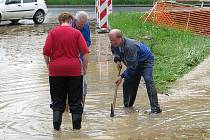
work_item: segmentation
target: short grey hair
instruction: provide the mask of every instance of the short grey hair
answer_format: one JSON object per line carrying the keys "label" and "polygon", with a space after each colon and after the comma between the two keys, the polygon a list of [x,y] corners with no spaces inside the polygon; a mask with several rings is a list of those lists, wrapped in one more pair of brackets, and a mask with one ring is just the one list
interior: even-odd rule
{"label": "short grey hair", "polygon": [[89,15],[85,12],[83,11],[79,11],[76,13],[76,17],[75,15],[76,20],[80,20],[78,21],[84,20],[88,20],[89,19]]}
{"label": "short grey hair", "polygon": [[123,38],[123,34],[121,30],[117,29],[112,29],[109,33],[109,35],[114,35],[118,38]]}

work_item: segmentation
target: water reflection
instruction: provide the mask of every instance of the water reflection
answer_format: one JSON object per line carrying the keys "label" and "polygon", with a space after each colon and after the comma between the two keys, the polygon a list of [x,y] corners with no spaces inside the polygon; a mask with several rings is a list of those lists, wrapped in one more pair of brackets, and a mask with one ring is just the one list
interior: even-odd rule
{"label": "water reflection", "polygon": [[[149,115],[145,112],[150,108],[148,98],[145,90],[141,85],[134,108],[123,108],[122,103],[122,88],[119,88],[115,114],[117,115],[113,118],[110,118],[110,106],[114,93],[114,86],[113,82],[116,78],[117,72],[111,56],[108,38],[104,33],[100,35],[92,33],[93,44],[91,54],[91,61],[89,67],[89,74],[87,75],[88,85],[88,93],[82,125],[81,131],[73,131],[71,124],[71,116],[65,111],[60,132],[54,131],[52,125],[52,112],[49,107],[50,101],[48,78],[48,73],[42,57],[42,48],[48,31],[54,24],[43,24],[43,26],[36,26],[32,25],[26,26],[18,26],[0,27],[3,33],[0,37],[0,67],[1,65],[0,80],[0,139],[7,139],[11,140],[16,139],[26,140],[30,139],[34,140],[41,139],[49,140],[72,139],[84,140],[93,139],[121,139],[126,140],[141,139],[145,140],[158,139],[162,140],[191,139],[210,139],[210,113],[209,109],[210,103],[210,92],[209,88],[210,82],[209,77],[210,73],[208,68],[196,78],[196,75],[202,70],[197,70],[197,72],[193,73],[194,77],[181,79],[171,91],[172,95],[168,96],[163,95],[159,95],[160,100],[160,104],[163,109],[163,113],[158,115]],[[205,66],[210,63],[208,61]]]}

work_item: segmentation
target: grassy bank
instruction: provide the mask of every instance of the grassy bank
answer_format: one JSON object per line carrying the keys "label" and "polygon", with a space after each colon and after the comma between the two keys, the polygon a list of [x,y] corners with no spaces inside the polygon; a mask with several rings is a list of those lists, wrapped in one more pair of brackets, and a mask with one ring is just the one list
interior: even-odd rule
{"label": "grassy bank", "polygon": [[[150,24],[145,24],[138,18],[142,15],[139,13],[129,13],[127,14],[120,13],[112,15],[110,23],[112,28],[117,28],[121,29],[126,36],[132,38],[139,40],[143,40],[150,47],[152,51],[155,55],[155,67],[154,76],[158,90],[161,91],[166,91],[170,87],[173,82],[187,73],[191,70],[207,57],[210,53],[210,38],[192,34],[191,33],[178,31],[171,29],[167,29],[163,27],[154,26]],[[150,36],[154,38],[153,41],[144,39],[145,36]]]}
{"label": "grassy bank", "polygon": [[[65,4],[74,5],[93,5],[95,4],[95,0],[47,0],[47,4],[52,5],[61,5]],[[113,0],[113,4],[115,5],[120,4],[152,4],[153,2],[153,0]]]}

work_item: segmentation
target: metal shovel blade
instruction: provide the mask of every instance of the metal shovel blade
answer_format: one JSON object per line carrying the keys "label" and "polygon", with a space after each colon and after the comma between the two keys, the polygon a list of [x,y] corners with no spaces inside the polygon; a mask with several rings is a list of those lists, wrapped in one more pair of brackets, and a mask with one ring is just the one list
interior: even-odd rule
{"label": "metal shovel blade", "polygon": [[111,110],[110,117],[114,117],[114,108],[112,102],[111,104]]}

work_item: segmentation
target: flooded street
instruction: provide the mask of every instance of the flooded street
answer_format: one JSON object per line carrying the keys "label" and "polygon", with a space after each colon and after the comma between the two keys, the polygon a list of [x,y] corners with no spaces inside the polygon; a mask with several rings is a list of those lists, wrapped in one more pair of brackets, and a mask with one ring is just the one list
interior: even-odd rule
{"label": "flooded street", "polygon": [[149,102],[144,85],[140,85],[139,92],[133,109],[127,109],[123,108],[122,99],[122,87],[118,91],[118,95],[116,109],[114,118],[110,118],[110,104],[112,101],[115,87],[114,82],[117,72],[111,56],[108,40],[106,34],[97,34],[92,30],[91,60],[89,67],[87,78],[88,84],[88,93],[84,112],[83,116],[82,129],[78,131],[72,131],[71,116],[66,112],[64,113],[63,122],[61,126],[61,131],[54,131],[52,124],[52,111],[50,108],[50,99],[48,79],[48,72],[43,59],[42,50],[48,30],[56,25],[52,23],[46,23],[42,25],[2,25],[0,27],[0,93],[0,140],[65,140],[69,139],[78,140],[90,140],[88,139],[111,140],[210,140],[210,58],[206,59],[202,64],[193,71],[178,81],[170,91],[170,96],[163,95],[159,94],[160,105],[163,110],[162,114],[154,115],[149,115],[144,112],[150,109]]}

